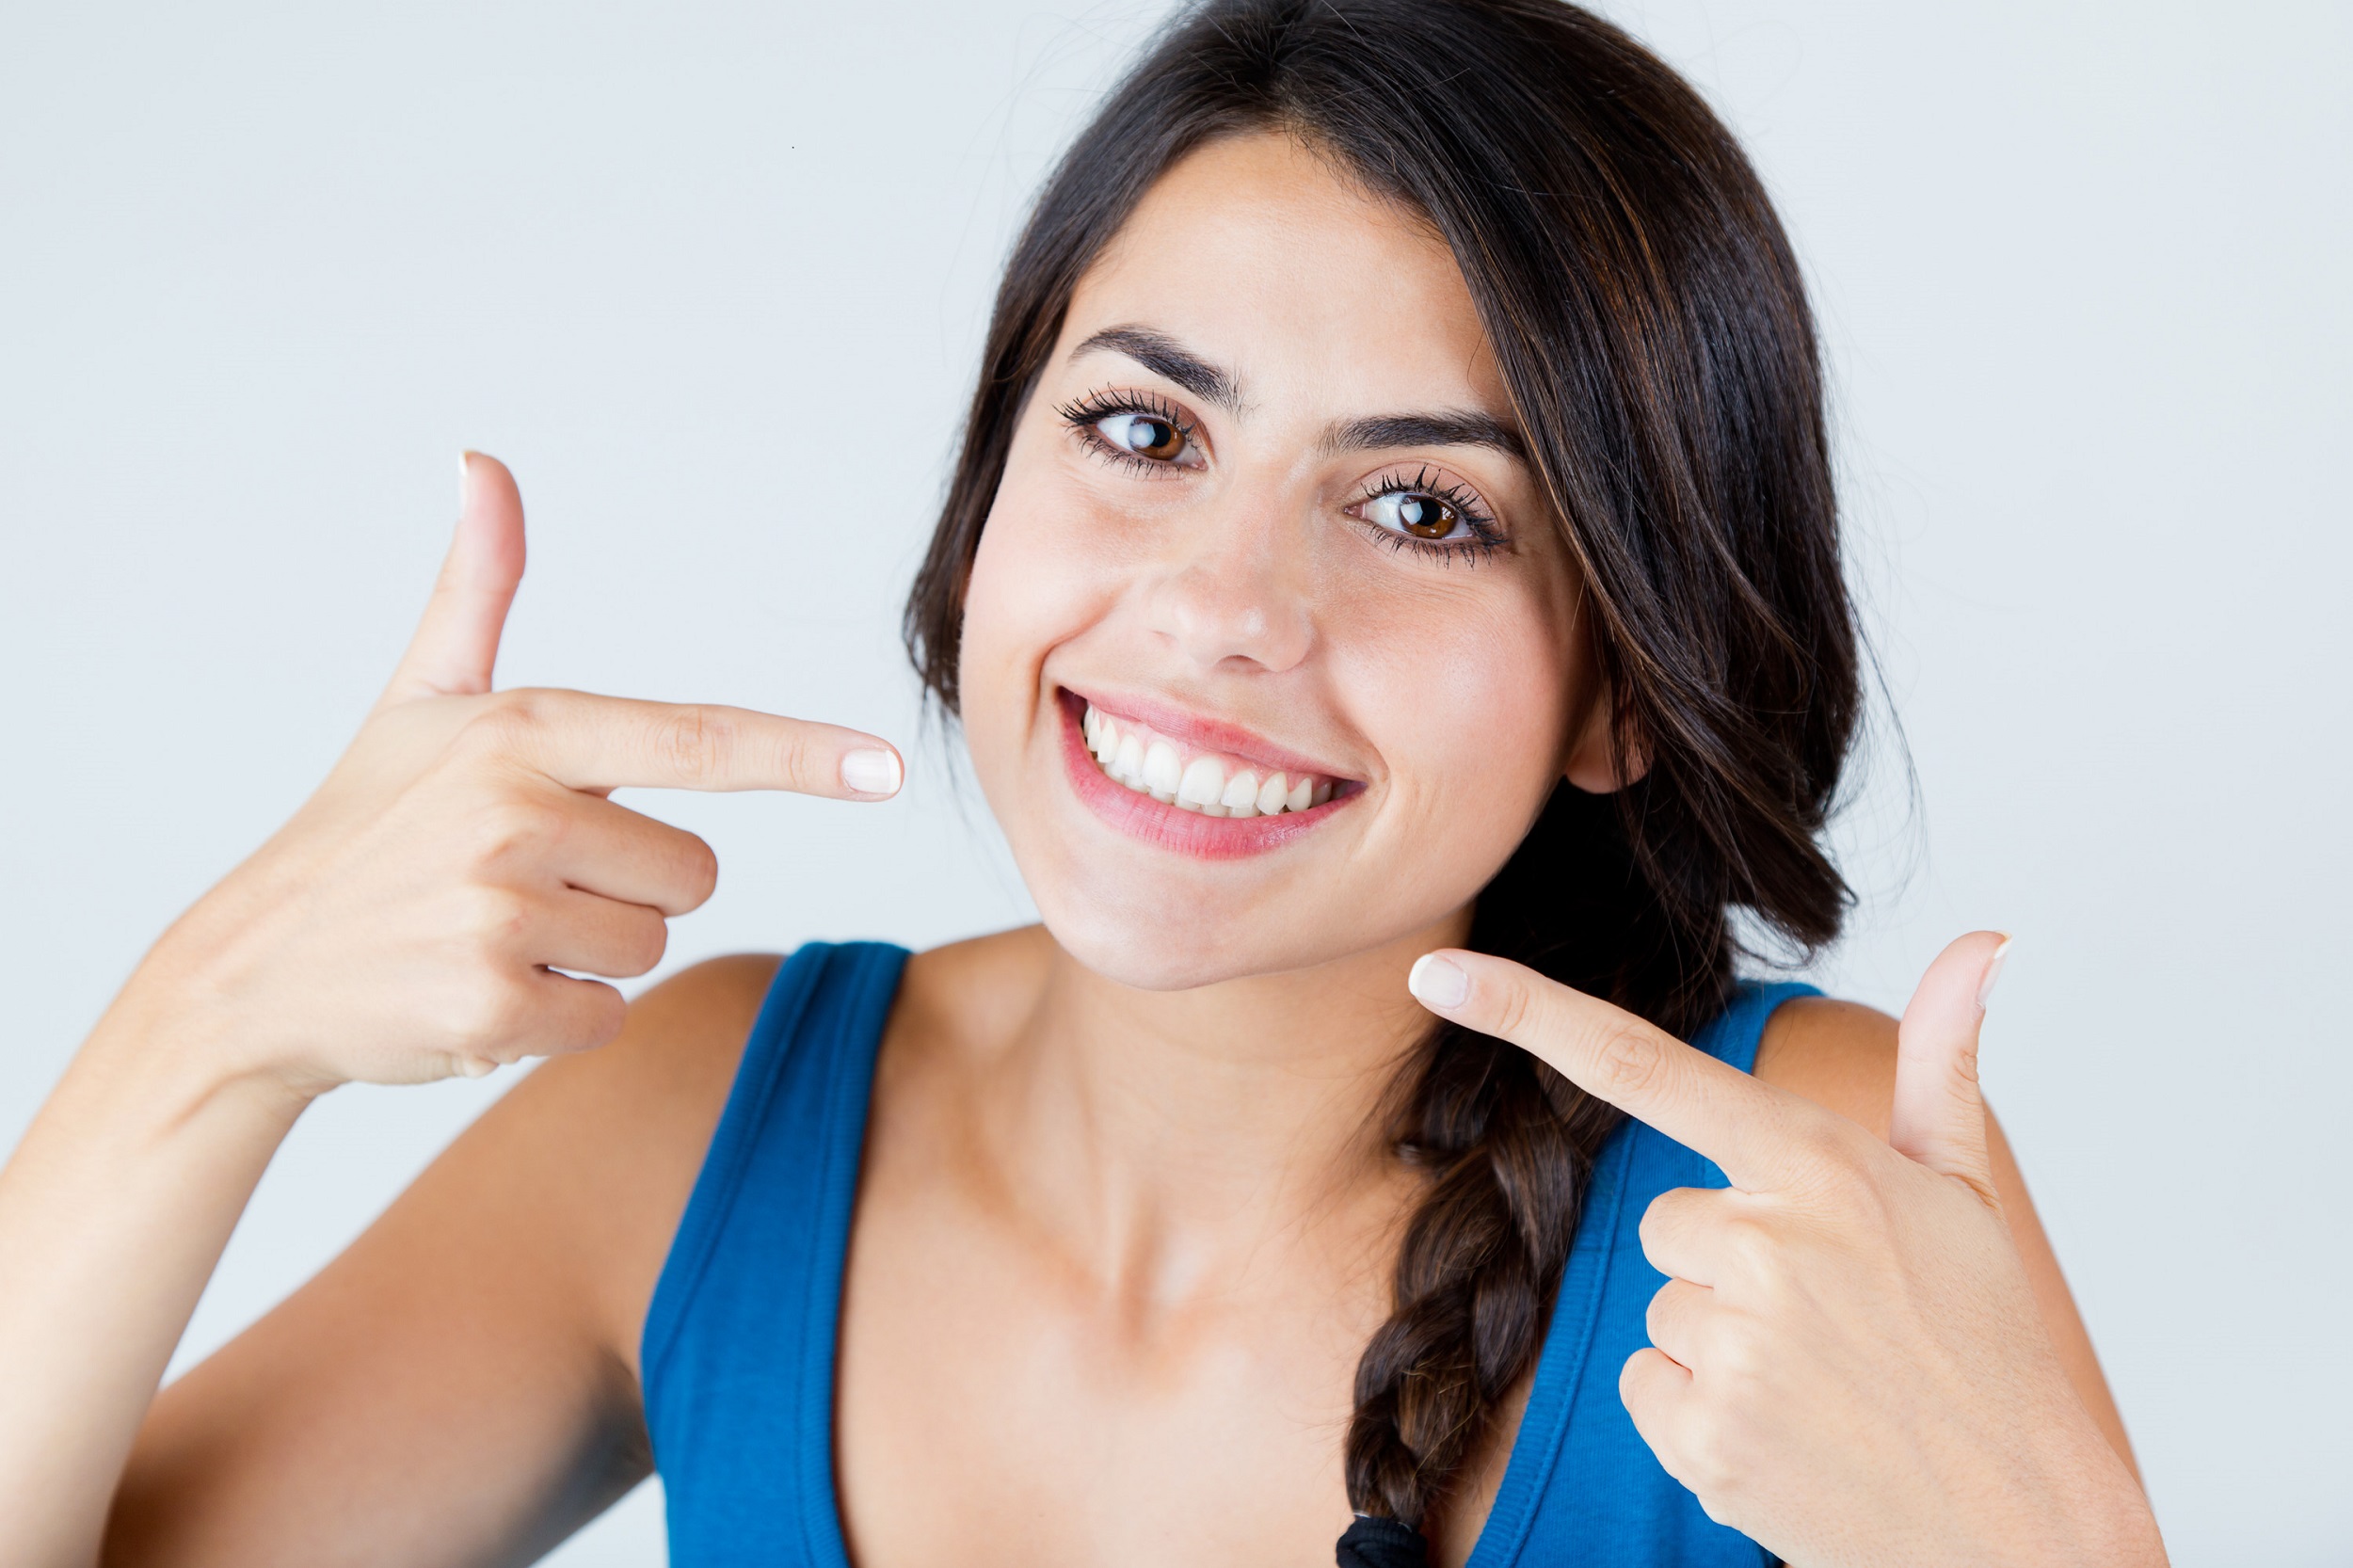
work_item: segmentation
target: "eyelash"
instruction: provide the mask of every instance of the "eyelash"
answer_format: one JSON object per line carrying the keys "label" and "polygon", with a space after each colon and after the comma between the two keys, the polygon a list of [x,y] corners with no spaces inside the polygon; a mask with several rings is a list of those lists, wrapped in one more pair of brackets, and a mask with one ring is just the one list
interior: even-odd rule
{"label": "eyelash", "polygon": [[1098,422],[1121,414],[1139,415],[1167,423],[1190,444],[1197,440],[1197,427],[1170,402],[1150,392],[1095,391],[1071,404],[1058,406],[1057,411],[1074,434],[1091,453],[1114,465],[1155,476],[1167,472],[1172,463],[1150,459],[1109,442],[1094,428]]}
{"label": "eyelash", "polygon": [[[1351,520],[1378,543],[1396,551],[1410,549],[1445,566],[1461,557],[1474,564],[1489,558],[1506,543],[1505,537],[1472,492],[1461,486],[1438,480],[1425,465],[1409,477],[1396,470],[1367,485],[1349,505],[1361,505],[1385,495],[1403,492],[1433,497],[1452,507],[1471,533],[1471,538],[1452,541],[1425,540],[1353,516]],[[1094,427],[1099,421],[1127,413],[1166,422],[1190,443],[1197,440],[1197,427],[1171,402],[1151,392],[1096,390],[1069,404],[1057,406],[1057,413],[1089,452],[1110,463],[1156,477],[1169,472],[1171,463],[1147,458],[1107,441]]]}
{"label": "eyelash", "polygon": [[1453,508],[1472,537],[1451,541],[1425,540],[1364,520],[1356,520],[1376,541],[1394,550],[1410,548],[1446,565],[1461,557],[1474,564],[1488,559],[1507,542],[1504,535],[1472,492],[1464,487],[1440,480],[1424,465],[1409,478],[1401,471],[1393,471],[1367,486],[1353,505],[1360,505],[1388,494],[1404,493],[1432,497]]}

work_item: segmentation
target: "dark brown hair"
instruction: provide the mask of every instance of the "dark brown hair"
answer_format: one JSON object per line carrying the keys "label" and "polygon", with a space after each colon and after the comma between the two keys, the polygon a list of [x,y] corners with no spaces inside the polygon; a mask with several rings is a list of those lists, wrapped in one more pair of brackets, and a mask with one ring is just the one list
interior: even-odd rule
{"label": "dark brown hair", "polygon": [[[1729,134],[1689,86],[1619,29],[1558,0],[1211,0],[1179,16],[1109,98],[1047,184],[1008,264],[945,508],[905,612],[907,648],[932,694],[953,712],[965,586],[1022,407],[1058,337],[1076,284],[1152,183],[1184,153],[1219,136],[1267,130],[1298,136],[1434,227],[1456,256],[1581,578],[1582,607],[1612,709],[1614,754],[1642,776],[1609,797],[1562,786],[1475,907],[1471,941],[1688,1035],[1727,1002],[1741,916],[1784,947],[1808,951],[1835,936],[1849,895],[1819,840],[1859,710],[1857,637],[1841,570],[1817,344],[1797,263],[1756,175]],[[1436,1030],[1400,1077],[1395,1144],[1429,1179],[1397,1259],[1394,1311],[1361,1358],[1345,1464],[1353,1508],[1421,1529],[1478,1448],[1494,1407],[1534,1364],[1574,1230],[1581,1189],[1616,1115],[1514,1048],[1449,1025]]]}

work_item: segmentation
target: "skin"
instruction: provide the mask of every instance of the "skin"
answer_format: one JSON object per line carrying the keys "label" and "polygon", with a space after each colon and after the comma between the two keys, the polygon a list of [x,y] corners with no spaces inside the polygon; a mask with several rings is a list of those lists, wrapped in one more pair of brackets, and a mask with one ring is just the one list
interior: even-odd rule
{"label": "skin", "polygon": [[[1520,459],[1476,441],[1353,451],[1329,438],[1350,420],[1436,408],[1508,422],[1508,408],[1453,263],[1427,232],[1282,138],[1217,143],[1171,171],[1084,281],[1019,432],[972,580],[962,677],[973,760],[1046,922],[917,956],[886,1028],[844,1291],[835,1438],[843,1527],[862,1568],[973,1559],[1029,1564],[1324,1560],[1347,1518],[1337,1451],[1356,1355],[1386,1311],[1386,1271],[1414,1188],[1368,1134],[1369,1112],[1428,1016],[1404,985],[1417,954],[1447,949],[1466,983],[1450,1014],[1515,1042],[1725,1165],[1740,1191],[1656,1207],[1643,1236],[1675,1276],[1622,1387],[1641,1432],[1708,1508],[1797,1561],[2161,1561],[2111,1402],[2023,1186],[1970,1079],[1991,936],[1965,937],[1938,961],[1906,1019],[1816,1001],[1776,1015],[1752,1080],[1510,965],[1459,952],[1469,904],[1561,777],[1610,785],[1570,570]],[[621,783],[846,791],[840,762],[872,738],[761,715],[488,690],[499,628],[521,568],[521,508],[504,469],[476,457],[450,567],[403,672],[316,801],[158,943],[0,1179],[0,1558],[33,1564],[525,1562],[648,1472],[635,1352],[650,1294],[775,959],[731,958],[693,968],[630,1004],[545,965],[628,976],[659,960],[661,920],[709,894],[709,848],[602,798]],[[308,1100],[348,1079],[407,1081],[550,1054],[319,1278],[151,1403],[153,1384],[262,1166]],[[1063,688],[1140,694],[1254,729],[1360,787],[1319,826],[1274,853],[1213,863],[1123,835],[1071,792],[1060,731]],[[1355,507],[1395,471],[1437,473],[1497,521],[1502,543],[1478,560],[1399,552]],[[1156,473],[1108,460],[1059,409],[1101,391],[1158,397],[1198,435],[1197,465]],[[1440,1561],[1465,1559],[1508,1451],[1516,1397],[1433,1534]],[[1226,374],[1236,395],[1212,398],[1091,337],[1144,326]]]}

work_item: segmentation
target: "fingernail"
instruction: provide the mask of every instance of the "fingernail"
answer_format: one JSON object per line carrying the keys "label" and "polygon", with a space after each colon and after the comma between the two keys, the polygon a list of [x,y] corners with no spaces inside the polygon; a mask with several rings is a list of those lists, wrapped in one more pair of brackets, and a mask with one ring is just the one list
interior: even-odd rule
{"label": "fingernail", "polygon": [[1438,954],[1433,953],[1419,957],[1409,973],[1408,984],[1410,992],[1427,1007],[1442,1010],[1459,1006],[1466,1000],[1469,988],[1469,975],[1460,966]]}
{"label": "fingernail", "polygon": [[1977,1006],[1983,1012],[2000,976],[2014,939],[2006,935],[1987,962],[1977,993]]}
{"label": "fingernail", "polygon": [[496,1069],[497,1064],[489,1060],[477,1058],[460,1058],[460,1069],[467,1078],[479,1079],[487,1076]]}
{"label": "fingernail", "polygon": [[470,473],[470,461],[472,454],[470,450],[461,450],[458,461],[460,483],[460,510],[463,510],[467,497]]}
{"label": "fingernail", "polygon": [[840,774],[842,784],[852,791],[868,795],[888,796],[895,794],[902,785],[901,761],[895,753],[887,749],[864,748],[848,752],[840,761]]}

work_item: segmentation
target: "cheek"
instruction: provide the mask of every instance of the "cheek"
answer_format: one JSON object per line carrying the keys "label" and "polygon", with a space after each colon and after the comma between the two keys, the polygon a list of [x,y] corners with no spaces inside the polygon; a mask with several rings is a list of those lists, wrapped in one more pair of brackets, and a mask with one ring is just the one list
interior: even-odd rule
{"label": "cheek", "polygon": [[1570,714],[1577,709],[1584,672],[1573,655],[1570,617],[1531,584],[1523,591],[1478,595],[1452,606],[1402,604],[1356,629],[1358,707],[1377,747],[1387,761],[1400,825],[1456,862],[1472,867],[1499,865],[1552,792],[1567,762]]}
{"label": "cheek", "polygon": [[1115,591],[1115,578],[1099,558],[1101,529],[1090,528],[1084,502],[1042,480],[1017,442],[982,535],[967,588],[959,668],[965,734],[984,784],[994,767],[1019,749],[1031,728],[1041,693],[1041,666],[1048,651],[1100,616]]}

